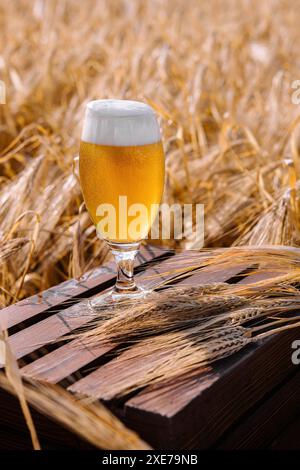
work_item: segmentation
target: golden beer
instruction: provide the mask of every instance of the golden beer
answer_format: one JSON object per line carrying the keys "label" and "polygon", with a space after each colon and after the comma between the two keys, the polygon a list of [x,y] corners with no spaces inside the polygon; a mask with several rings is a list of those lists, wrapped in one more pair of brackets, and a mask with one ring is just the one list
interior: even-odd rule
{"label": "golden beer", "polygon": [[[99,233],[104,239],[119,243],[139,241],[146,236],[157,214],[157,210],[161,200],[164,183],[164,155],[162,143],[158,142],[146,145],[130,146],[116,146],[102,145],[81,141],[80,148],[80,180],[85,203],[91,218],[96,226],[100,227],[101,216],[97,215],[97,210],[101,204],[110,204],[115,208],[116,226],[108,226],[106,234]],[[136,239],[130,235],[130,231],[126,230],[135,215],[128,215],[127,210],[135,204],[142,204],[146,210],[140,213],[140,229]],[[127,196],[127,201],[126,207],[120,207],[120,196]],[[126,226],[124,232],[124,223]]]}
{"label": "golden beer", "polygon": [[148,104],[135,101],[109,99],[91,101],[87,104],[81,139],[79,162],[80,178],[83,195],[87,209],[100,237],[106,241],[117,264],[116,284],[112,289],[94,299],[90,300],[88,304],[93,311],[101,310],[108,303],[143,297],[150,291],[134,283],[134,260],[139,250],[140,242],[146,237],[158,212],[164,185],[164,155],[159,126],[154,110]]}

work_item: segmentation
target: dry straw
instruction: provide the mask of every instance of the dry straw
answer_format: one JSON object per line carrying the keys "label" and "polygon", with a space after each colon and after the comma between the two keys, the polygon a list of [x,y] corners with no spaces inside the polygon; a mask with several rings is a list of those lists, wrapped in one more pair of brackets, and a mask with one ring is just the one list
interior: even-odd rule
{"label": "dry straw", "polygon": [[294,244],[299,242],[298,191],[296,183],[299,173],[299,127],[298,108],[291,100],[291,84],[298,76],[299,11],[291,12],[288,0],[240,2],[233,0],[203,2],[179,0],[88,0],[84,2],[35,0],[12,0],[0,9],[1,37],[0,78],[6,82],[7,103],[0,106],[0,242],[5,258],[0,271],[0,305],[4,306],[102,263],[108,256],[106,247],[98,241],[85,209],[80,210],[82,199],[78,182],[73,173],[72,162],[78,151],[84,106],[89,99],[113,97],[145,100],[154,106],[161,118],[166,150],[167,183],[164,197],[166,202],[199,202],[205,204],[206,247],[269,243]]}
{"label": "dry straw", "polygon": [[[44,415],[56,421],[94,446],[98,448],[116,450],[143,450],[151,448],[144,441],[139,438],[137,434],[127,428],[111,413],[100,403],[92,404],[84,404],[77,400],[69,393],[60,387],[39,382],[32,381],[23,385],[25,398],[31,406]],[[0,387],[9,392],[15,394],[14,388],[1,372],[0,377]]]}
{"label": "dry straw", "polygon": [[[181,375],[198,373],[202,367],[241,348],[256,338],[270,333],[245,327],[244,320],[270,316],[272,332],[296,326],[297,319],[292,312],[287,318],[287,308],[298,305],[299,299],[294,286],[299,280],[299,252],[295,249],[266,247],[271,244],[299,245],[299,112],[291,97],[293,80],[298,79],[299,9],[291,9],[289,0],[252,1],[214,0],[208,2],[177,0],[88,0],[84,2],[67,0],[12,0],[0,8],[0,79],[6,82],[7,104],[0,106],[0,306],[4,306],[101,264],[108,256],[107,248],[96,239],[95,231],[82,204],[82,198],[72,162],[78,151],[84,105],[89,99],[113,97],[145,100],[153,106],[160,117],[165,141],[167,178],[164,198],[167,203],[205,203],[205,248],[236,246],[233,250],[216,249],[176,264],[170,260],[165,272],[184,280],[192,270],[210,269],[215,272],[234,266],[246,267],[255,261],[261,269],[272,270],[273,277],[250,286],[219,286],[215,289],[166,290],[150,303],[151,316],[138,306],[96,320],[82,333],[88,341],[136,341],[134,345],[113,361],[120,374],[111,376],[107,368],[104,396],[121,395],[148,384],[162,384]],[[95,429],[102,437],[97,411],[79,410],[69,396],[59,392],[67,411],[63,422],[72,428],[71,414],[75,413],[76,423],[96,445]],[[29,385],[24,392],[31,403],[52,416],[60,402],[54,389]],[[126,365],[136,363],[136,377],[126,378]],[[101,444],[105,446],[112,437],[105,427]],[[153,276],[151,282],[166,288],[168,284]],[[161,335],[153,335],[154,323],[161,325]],[[265,267],[272,257],[272,268]],[[9,387],[1,375],[2,386]],[[181,241],[172,244],[181,249]],[[115,439],[121,439],[122,429]]]}
{"label": "dry straw", "polygon": [[[214,273],[235,268],[235,272],[239,272],[239,266],[253,267],[253,260],[260,265],[258,279],[255,267],[247,273],[243,283],[229,284],[223,283],[201,284],[166,286],[157,275],[157,286],[163,289],[149,297],[142,303],[123,303],[111,310],[103,307],[78,335],[83,341],[84,345],[92,348],[105,343],[118,345],[119,351],[117,357],[101,368],[101,374],[97,374],[94,390],[88,389],[93,396],[109,399],[136,391],[145,386],[154,385],[162,390],[170,381],[176,383],[201,374],[216,361],[221,359],[266,336],[277,333],[286,329],[299,327],[300,323],[299,311],[300,295],[297,287],[300,278],[299,259],[299,249],[286,247],[242,247],[208,251],[201,262],[197,263],[194,256],[180,268],[180,261],[174,268],[174,259],[165,263],[166,269],[165,276],[178,275],[187,282],[191,266],[196,274],[212,268]],[[85,384],[84,379],[75,390],[84,394]],[[84,315],[86,307],[83,303],[79,314]],[[184,262],[189,258],[187,253]]]}
{"label": "dry straw", "polygon": [[139,438],[137,434],[127,428],[107,409],[101,403],[85,404],[77,400],[69,393],[59,386],[28,379],[24,382],[19,369],[16,360],[10,350],[6,337],[3,335],[0,341],[5,342],[5,373],[0,371],[0,388],[8,392],[17,396],[31,437],[34,450],[40,450],[40,444],[31,415],[28,404],[44,415],[56,421],[94,446],[103,449],[136,450],[141,450],[151,448],[146,443]]}

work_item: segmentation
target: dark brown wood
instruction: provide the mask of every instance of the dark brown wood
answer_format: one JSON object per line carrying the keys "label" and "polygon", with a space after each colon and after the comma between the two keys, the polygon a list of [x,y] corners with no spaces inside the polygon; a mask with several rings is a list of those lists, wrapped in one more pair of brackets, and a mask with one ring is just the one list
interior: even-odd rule
{"label": "dark brown wood", "polygon": [[[18,359],[45,345],[50,342],[55,340],[92,320],[93,316],[89,315],[84,302],[80,302],[75,305],[61,312],[18,333],[11,336],[10,341],[11,348]],[[106,347],[103,349],[98,347],[86,349],[82,353],[83,345],[75,341],[73,343],[63,346],[57,351],[52,352],[30,364],[23,369],[23,372],[29,376],[34,376],[52,382],[57,382],[61,380],[93,360],[108,352],[112,348]],[[151,266],[144,272],[137,275],[138,282],[147,287],[152,287],[163,280],[166,281],[176,278],[173,271],[173,267],[179,263],[183,266],[190,262],[185,253],[180,253],[174,257],[174,261],[170,260],[162,261],[156,266]],[[241,268],[239,267],[234,269],[225,270],[215,273],[213,277],[211,268],[203,268],[201,275],[202,281],[199,280],[200,274],[197,274],[197,282],[202,282],[206,279],[206,272],[209,283],[213,278],[214,282],[221,281],[229,278],[238,273]],[[193,253],[197,266],[199,263],[199,254]],[[193,282],[194,276],[190,279],[189,283]],[[35,342],[33,338],[38,338],[38,342]]]}
{"label": "dark brown wood", "polygon": [[147,434],[146,422],[156,420],[157,427],[167,424],[169,432],[164,434],[164,441],[162,446],[166,448],[207,448],[213,446],[233,423],[238,420],[267,393],[271,392],[295,367],[291,362],[291,342],[299,337],[299,332],[294,330],[269,339],[260,345],[249,347],[222,362],[213,368],[212,373],[201,377],[193,382],[165,392],[159,397],[157,393],[145,391],[129,400],[126,404],[126,417],[131,426],[143,433],[146,431],[148,439],[153,446],[161,446],[161,442],[156,442],[156,436]]}
{"label": "dark brown wood", "polygon": [[[0,390],[0,450],[17,450],[32,449],[32,445],[29,432],[23,417],[18,400],[13,396],[4,390]],[[69,431],[63,428],[58,424],[38,412],[34,409],[31,409],[32,417],[38,434],[42,449],[67,449],[84,447],[88,447],[88,444]]]}
{"label": "dark brown wood", "polygon": [[[9,343],[13,353],[19,359],[71,332],[75,329],[82,326],[93,319],[93,315],[90,313],[85,301],[80,302],[80,298],[77,298],[77,303],[60,311],[57,307],[58,313],[54,313],[44,320],[38,321],[32,325],[14,334],[10,335],[9,339]],[[36,315],[41,312],[47,316],[49,306],[47,301],[38,306],[38,310],[35,308],[34,299],[30,298],[26,307],[24,317],[22,314],[24,308],[23,301],[17,304],[2,310],[1,313],[2,325],[13,326]],[[143,264],[153,260],[152,256],[159,258],[164,255],[167,251],[157,248],[153,249],[144,247],[137,262],[137,266],[142,266]],[[98,275],[92,282],[93,287],[97,286],[99,290],[106,288],[107,274],[103,275]],[[90,285],[85,285],[85,292],[86,296],[91,297],[91,289]],[[77,287],[73,293],[72,288],[68,291],[68,295],[73,294],[72,299],[76,298],[77,294]],[[33,305],[32,316],[29,312],[29,305]],[[109,274],[111,281],[115,279],[115,275]],[[51,299],[56,296],[51,288]],[[51,305],[51,309],[54,306],[57,299],[54,299]]]}
{"label": "dark brown wood", "polygon": [[50,308],[58,306],[60,307],[64,302],[70,302],[74,298],[81,296],[84,293],[97,286],[104,284],[109,281],[112,281],[115,277],[115,273],[112,262],[104,265],[104,266],[86,274],[82,279],[66,281],[58,286],[52,287],[45,291],[40,295],[36,295],[23,300],[15,304],[1,310],[1,325],[3,329],[8,329],[37,315],[46,311]]}
{"label": "dark brown wood", "polygon": [[[119,379],[128,375],[128,371],[124,370],[123,363],[119,367],[120,357],[118,357],[102,367],[96,370],[70,387],[70,390],[77,393],[90,395],[99,398],[108,400],[113,398],[111,387],[117,394],[118,390],[116,386],[110,387],[110,383],[112,383],[115,375]],[[212,269],[208,267],[203,269],[202,272],[192,276],[191,278],[185,279],[180,284],[184,282],[190,284],[208,282],[222,282],[229,279],[240,271],[241,267],[228,269],[227,270],[223,269],[214,273],[212,277]],[[140,369],[144,375],[146,369],[148,367],[150,371],[153,367],[154,357],[150,361],[146,361],[143,359],[135,362],[135,379]],[[167,270],[166,274],[162,268],[164,263],[162,263],[160,267],[164,279],[171,279],[174,274],[170,275]],[[131,354],[131,350],[123,353],[122,356],[126,356]],[[177,256],[175,256],[174,263],[177,259]],[[165,264],[168,265],[171,263],[166,262]]]}
{"label": "dark brown wood", "polygon": [[[104,400],[125,423],[137,431],[146,440],[156,448],[165,449],[198,448],[255,448],[271,446],[284,441],[282,429],[291,425],[295,413],[300,413],[300,373],[291,361],[291,342],[300,338],[299,330],[292,330],[267,339],[259,344],[253,345],[218,363],[210,369],[203,370],[192,380],[167,386],[158,392],[154,387],[149,387],[120,402],[115,400],[117,389],[113,387],[114,377],[127,377],[130,371],[122,369],[119,358],[131,352],[119,351],[116,344],[91,347],[78,340],[60,341],[64,336],[84,325],[94,317],[86,307],[86,299],[104,290],[114,282],[115,274],[112,265],[108,264],[93,274],[86,275],[81,281],[70,281],[1,311],[0,320],[9,328],[11,348],[19,360],[25,375],[54,383],[60,382],[71,391]],[[181,253],[165,260],[171,253],[156,247],[144,246],[138,262],[140,272],[136,275],[141,283],[152,288],[167,283],[179,283],[183,285],[194,285],[213,282],[250,283],[274,276],[274,272],[259,272],[250,278],[244,275],[249,266],[244,265],[216,270],[210,266],[200,267],[200,261],[205,264],[207,253]],[[16,436],[21,433],[19,448],[30,446],[26,429],[16,401],[12,405],[11,398],[0,394],[0,447],[4,448],[6,434],[8,446],[13,448]],[[40,433],[46,446],[52,448],[79,446],[80,439],[72,439],[72,433],[59,432],[60,427],[37,414]],[[136,360],[134,374],[138,375],[140,369],[153,368],[153,362]],[[182,269],[190,269],[190,276],[182,276]]]}
{"label": "dark brown wood", "polygon": [[[211,373],[200,376],[198,380],[167,389],[164,393],[158,394],[154,391],[146,389],[125,403],[126,417],[131,426],[143,433],[146,429],[144,436],[155,447],[162,445],[167,448],[184,448],[188,447],[205,448],[212,446],[217,441],[233,422],[237,420],[266,393],[270,392],[284,378],[295,368],[291,361],[291,343],[300,337],[299,330],[293,330],[286,333],[271,337],[260,344],[248,347],[239,353],[224,361],[219,365],[214,367]],[[144,421],[155,421],[157,427],[163,429],[166,425],[169,432],[162,432],[162,438],[154,434],[148,434]],[[272,277],[273,272],[263,274],[259,273],[238,281],[244,284],[257,282]],[[81,388],[79,384],[86,381],[86,378],[74,385],[71,389]]]}
{"label": "dark brown wood", "polygon": [[[294,416],[294,420],[290,424],[284,428],[282,432],[277,436],[269,447],[270,449],[275,450],[299,450],[300,446],[300,412],[298,415]],[[298,399],[299,401],[299,394]]]}
{"label": "dark brown wood", "polygon": [[[62,306],[69,303],[73,300],[75,301],[81,297],[90,297],[93,291],[100,292],[111,284],[113,284],[116,274],[114,262],[108,262],[102,266],[87,272],[78,280],[72,279],[50,288],[40,294],[29,297],[15,304],[2,309],[0,318],[2,329],[8,329],[42,313],[46,313],[48,309],[57,307],[60,311]],[[154,247],[147,245],[142,245],[135,264],[138,267],[160,257],[168,256],[172,253],[168,250],[158,247]]]}
{"label": "dark brown wood", "polygon": [[228,268],[229,267],[216,270],[212,267],[207,267],[202,269],[194,274],[190,277],[184,279],[179,283],[182,285],[195,285],[204,283],[209,284],[215,282],[228,282],[231,278],[238,277],[240,273],[243,273],[248,267],[248,265],[243,265],[235,266]]}
{"label": "dark brown wood", "polygon": [[74,340],[53,351],[22,368],[22,372],[25,376],[44,380],[50,383],[57,383],[77,371],[81,368],[94,361],[108,352],[113,349],[115,345],[96,346],[92,348],[85,345],[83,341]]}
{"label": "dark brown wood", "polygon": [[[74,329],[82,326],[95,317],[89,313],[85,302],[80,302],[68,308],[61,312],[53,315],[45,320],[38,323],[11,336],[9,340],[12,350],[18,359],[74,330]],[[94,360],[109,351],[111,347],[100,348],[96,347],[87,349],[83,344],[76,341],[61,347],[59,351],[55,351],[37,360],[28,366],[24,367],[23,372],[29,376],[34,376],[52,382],[58,382],[79,368]],[[171,279],[172,275],[165,266],[165,262],[161,262],[158,269],[152,266],[148,268],[146,272],[142,272],[136,276],[138,282],[148,287],[153,285],[163,279]],[[176,257],[181,259],[184,254],[180,254]],[[58,363],[58,357],[60,357],[60,363]],[[38,341],[33,339],[38,337]],[[86,350],[82,353],[83,348]],[[72,359],[69,358],[71,353]]]}
{"label": "dark brown wood", "polygon": [[[263,400],[248,410],[242,420],[239,420],[228,429],[226,435],[219,441],[218,448],[223,449],[261,449],[269,447],[275,437],[278,444],[283,441],[283,436],[278,438],[278,429],[290,428],[290,423],[293,422],[295,410],[299,407],[300,387],[300,373],[296,372],[291,378],[286,378],[279,386],[275,388],[271,394],[266,394]],[[293,444],[297,443],[300,448],[300,431],[297,436],[293,436]]]}

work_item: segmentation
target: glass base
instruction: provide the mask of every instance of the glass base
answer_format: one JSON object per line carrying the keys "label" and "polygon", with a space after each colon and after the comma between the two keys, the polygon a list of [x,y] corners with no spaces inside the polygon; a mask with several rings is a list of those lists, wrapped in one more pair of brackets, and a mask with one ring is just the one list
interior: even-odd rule
{"label": "glass base", "polygon": [[88,304],[89,308],[93,311],[100,312],[98,311],[104,310],[110,307],[113,307],[120,303],[124,304],[126,303],[130,303],[137,299],[144,298],[150,294],[153,294],[153,291],[146,289],[142,287],[136,287],[136,289],[130,292],[129,291],[122,293],[118,292],[115,288],[113,288],[106,292],[90,300],[89,300]]}

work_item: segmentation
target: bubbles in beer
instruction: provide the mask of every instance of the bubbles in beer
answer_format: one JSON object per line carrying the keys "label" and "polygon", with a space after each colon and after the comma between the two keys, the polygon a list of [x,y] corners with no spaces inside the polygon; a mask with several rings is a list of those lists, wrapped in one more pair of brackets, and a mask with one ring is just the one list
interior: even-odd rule
{"label": "bubbles in beer", "polygon": [[161,141],[160,132],[156,117],[152,108],[147,104],[135,101],[121,100],[97,100],[89,102],[86,109],[84,125],[82,135],[82,141],[89,143],[100,145],[117,146],[136,146],[152,144]]}

